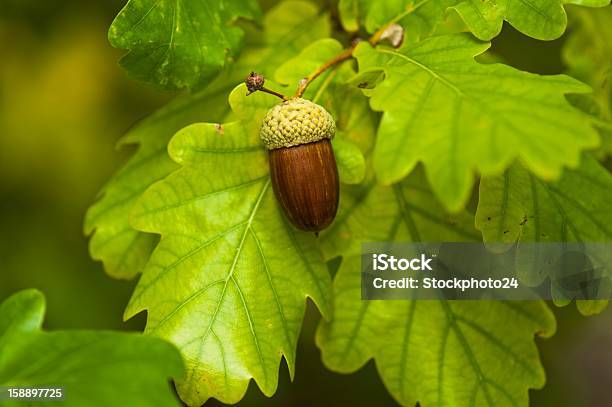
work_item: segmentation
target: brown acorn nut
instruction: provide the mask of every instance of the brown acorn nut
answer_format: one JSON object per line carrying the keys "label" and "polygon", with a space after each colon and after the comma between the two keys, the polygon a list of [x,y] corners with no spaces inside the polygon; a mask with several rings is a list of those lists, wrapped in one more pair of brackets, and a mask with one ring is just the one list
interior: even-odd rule
{"label": "brown acorn nut", "polygon": [[277,105],[270,110],[264,119],[260,135],[269,152],[270,169],[273,188],[276,196],[289,220],[298,229],[317,233],[331,224],[337,212],[339,197],[339,178],[334,154],[330,140],[335,135],[335,123],[332,116],[321,106],[302,98],[293,98]]}

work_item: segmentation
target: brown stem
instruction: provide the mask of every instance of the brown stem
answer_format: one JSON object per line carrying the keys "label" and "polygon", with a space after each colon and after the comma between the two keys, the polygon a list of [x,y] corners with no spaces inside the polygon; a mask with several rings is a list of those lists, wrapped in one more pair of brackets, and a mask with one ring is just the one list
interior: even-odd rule
{"label": "brown stem", "polygon": [[278,97],[284,101],[288,100],[290,98],[282,94],[267,88],[263,87],[260,88],[259,91],[273,95]]}

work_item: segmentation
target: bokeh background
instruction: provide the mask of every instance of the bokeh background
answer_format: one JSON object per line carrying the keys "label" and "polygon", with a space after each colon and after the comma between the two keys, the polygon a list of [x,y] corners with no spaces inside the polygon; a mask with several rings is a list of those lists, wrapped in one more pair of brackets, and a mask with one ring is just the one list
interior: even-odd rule
{"label": "bokeh background", "polygon": [[[144,314],[123,323],[122,313],[135,282],[116,281],[106,276],[100,264],[90,259],[82,226],[84,214],[106,180],[129,156],[130,150],[115,150],[116,142],[131,124],[172,98],[172,94],[159,92],[129,80],[116,63],[123,52],[110,48],[106,38],[107,27],[125,2],[120,0],[0,0],[0,301],[22,288],[37,287],[47,296],[48,309],[45,327],[49,329],[105,329],[138,330],[144,327]],[[612,308],[597,317],[584,318],[571,306],[556,310],[559,332],[551,339],[539,340],[542,358],[549,381],[543,390],[531,392],[532,406],[612,406]],[[305,406],[395,406],[395,402],[387,395],[372,362],[355,375],[338,375],[325,370],[313,341],[318,315],[310,306],[299,347],[296,380],[290,384],[284,365],[278,392],[272,399],[264,398],[253,383],[242,405]],[[495,39],[492,50],[495,55],[513,66],[533,72],[551,74],[564,72],[560,52],[565,38],[550,42],[532,41],[506,26],[501,36]]]}

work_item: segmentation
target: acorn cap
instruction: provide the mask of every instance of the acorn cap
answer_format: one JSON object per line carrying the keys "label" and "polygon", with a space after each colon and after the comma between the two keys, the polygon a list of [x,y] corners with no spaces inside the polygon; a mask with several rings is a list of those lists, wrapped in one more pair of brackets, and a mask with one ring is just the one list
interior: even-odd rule
{"label": "acorn cap", "polygon": [[260,133],[261,138],[268,150],[276,149],[286,147],[291,147],[314,142],[327,138],[332,139],[335,133],[335,123],[333,117],[321,106],[310,101],[300,98],[295,98],[283,102],[275,106],[269,110],[264,119]]}

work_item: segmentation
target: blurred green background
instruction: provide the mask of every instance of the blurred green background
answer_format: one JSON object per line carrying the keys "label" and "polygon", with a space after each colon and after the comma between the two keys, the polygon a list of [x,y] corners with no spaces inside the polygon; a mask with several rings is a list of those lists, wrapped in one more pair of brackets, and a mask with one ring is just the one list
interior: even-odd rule
{"label": "blurred green background", "polygon": [[[124,324],[122,313],[135,282],[119,281],[106,277],[100,264],[90,259],[82,227],[83,215],[104,183],[129,155],[129,151],[115,149],[115,143],[130,125],[170,99],[173,95],[160,93],[128,79],[116,63],[123,52],[111,49],[106,39],[107,28],[124,2],[117,0],[76,1],[68,0],[0,0],[0,301],[19,289],[37,287],[47,296],[48,310],[45,326],[50,329],[92,328],[99,329],[143,329],[144,314]],[[557,335],[551,339],[538,341],[549,381],[545,389],[531,393],[533,406],[603,406],[612,404],[612,309],[597,317],[582,318],[572,305],[556,311],[559,326]],[[278,393],[271,399],[264,398],[252,383],[243,405],[311,406],[368,405],[396,405],[384,389],[372,363],[353,376],[335,375],[324,368],[312,339],[319,316],[310,307],[301,339],[295,382],[291,384],[286,373],[282,374]],[[493,52],[510,64],[524,70],[548,74],[563,72],[560,50],[564,40],[541,42],[529,39],[506,26],[502,35],[494,41]]]}

